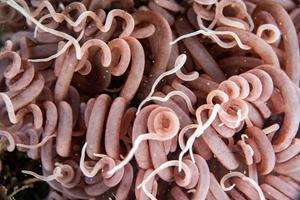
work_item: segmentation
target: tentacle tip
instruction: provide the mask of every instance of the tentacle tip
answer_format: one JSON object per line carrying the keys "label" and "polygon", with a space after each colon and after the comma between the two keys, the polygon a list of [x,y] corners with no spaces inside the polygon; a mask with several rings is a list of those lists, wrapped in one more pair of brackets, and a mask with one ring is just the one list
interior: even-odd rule
{"label": "tentacle tip", "polygon": [[13,124],[17,124],[19,122],[15,119],[10,119],[10,122]]}
{"label": "tentacle tip", "polygon": [[116,170],[110,170],[106,172],[107,176],[111,177],[112,176],[114,175],[115,171]]}
{"label": "tentacle tip", "polygon": [[186,54],[184,53],[183,53],[179,55],[176,60],[179,60],[185,62],[187,58]]}
{"label": "tentacle tip", "polygon": [[198,79],[200,76],[199,72],[195,71],[192,73],[196,74],[194,76],[194,80]]}
{"label": "tentacle tip", "polygon": [[178,168],[178,172],[181,173],[182,171],[182,166],[181,165],[183,164],[179,164]]}
{"label": "tentacle tip", "polygon": [[214,106],[214,110],[215,108],[218,112],[221,108],[221,105],[219,104],[215,104]]}
{"label": "tentacle tip", "polygon": [[93,155],[96,157],[102,158],[106,156],[107,155],[103,154],[94,153]]}
{"label": "tentacle tip", "polygon": [[234,184],[228,187],[223,186],[222,190],[223,189],[225,191],[229,191],[233,189],[236,185],[237,184]]}

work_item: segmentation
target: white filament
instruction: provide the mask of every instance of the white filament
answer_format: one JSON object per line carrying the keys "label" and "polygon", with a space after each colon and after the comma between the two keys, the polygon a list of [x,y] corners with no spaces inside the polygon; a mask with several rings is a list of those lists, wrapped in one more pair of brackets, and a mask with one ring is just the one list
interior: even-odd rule
{"label": "white filament", "polygon": [[[195,131],[189,138],[184,149],[181,152],[179,156],[179,172],[181,171],[182,167],[182,160],[184,155],[188,150],[190,151],[192,160],[194,160],[192,152],[193,151],[188,149],[192,149],[192,147],[196,138],[200,137],[204,132],[213,122],[217,116],[218,112],[219,111],[221,107],[219,104],[215,104],[213,108],[212,112],[208,119],[203,125],[198,122],[199,123]],[[203,105],[199,107],[204,107],[208,105]]]}
{"label": "white filament", "polygon": [[79,165],[82,172],[85,176],[91,178],[95,176],[96,176],[96,175],[99,171],[99,169],[97,168],[93,168],[92,172],[91,170],[90,172],[88,169],[86,169],[84,161],[85,163],[85,156],[87,145],[87,141],[82,148],[81,152],[80,163]]}
{"label": "white filament", "polygon": [[198,124],[190,124],[181,129],[181,131],[179,133],[178,138],[178,142],[181,149],[184,149],[185,147],[186,146],[184,140],[185,142],[184,137],[185,133],[190,129],[196,129],[198,126]]}
{"label": "white filament", "polygon": [[190,99],[185,93],[181,91],[175,90],[170,92],[164,97],[152,96],[148,98],[148,101],[153,101],[151,100],[156,101],[154,100],[164,102],[168,101],[171,97],[175,96],[179,96],[183,98],[185,101],[187,105],[190,112],[190,113],[195,114],[195,111],[193,107],[192,103]]}
{"label": "white filament", "polygon": [[16,144],[17,148],[18,147],[29,149],[34,149],[38,148],[42,146],[46,143],[52,138],[56,137],[56,136],[54,133],[53,135],[47,136],[45,136],[41,142],[36,144],[29,145],[23,144]]}
{"label": "white filament", "polygon": [[[34,59],[28,59],[29,62],[47,62],[58,57],[64,53],[72,44],[71,40],[70,42],[69,40],[57,53],[50,56],[46,58]],[[76,40],[79,42],[82,38],[84,35],[84,31],[82,31]],[[80,49],[81,51],[81,48]]]}
{"label": "white filament", "polygon": [[240,124],[242,120],[241,111],[242,110],[238,109],[237,114],[237,120],[235,125],[236,129]]}
{"label": "white filament", "polygon": [[247,145],[246,141],[249,137],[247,136],[249,135],[243,134],[242,133],[241,138],[245,143],[248,149],[250,150],[252,158],[254,155],[254,151],[252,147],[248,144]]}
{"label": "white filament", "polygon": [[44,181],[48,182],[51,181],[52,181],[58,178],[63,176],[61,170],[62,172],[61,167],[57,167],[53,170],[53,174],[48,176],[43,176],[31,171],[25,170],[20,171],[25,174],[33,176],[38,179]]}
{"label": "white filament", "polygon": [[[42,22],[46,19],[51,17],[51,14],[48,14],[43,16],[38,20],[42,25]],[[37,37],[38,27],[36,26],[34,30],[34,35],[33,35],[35,39]]]}
{"label": "white filament", "polygon": [[[164,163],[157,168],[153,171],[144,179],[141,184],[137,186],[137,189],[140,189],[142,187],[143,190],[146,195],[152,200],[157,200],[146,188],[146,184],[153,178],[161,171],[169,167],[173,167],[173,166],[177,167],[181,165],[184,171],[186,176],[191,176],[191,173],[186,173],[190,171],[188,167],[185,163],[181,164],[180,163],[180,162],[176,160],[172,160]],[[192,177],[188,177],[189,180]]]}
{"label": "white filament", "polygon": [[247,141],[245,140],[249,138],[248,135],[244,134],[243,135],[242,133],[241,138],[243,141]]}
{"label": "white filament", "polygon": [[31,21],[42,30],[46,32],[48,32],[59,37],[65,38],[65,39],[69,41],[74,45],[76,53],[76,57],[80,60],[82,56],[80,45],[76,39],[70,35],[47,27],[42,24],[34,18],[22,7],[14,1],[12,0],[2,0],[10,6],[15,9],[23,15],[27,19]]}
{"label": "white filament", "polygon": [[8,141],[8,145],[6,147],[7,151],[11,152],[14,151],[16,144],[15,146],[15,141],[12,135],[8,132],[4,131],[0,131],[0,136],[2,136],[6,137],[7,141]]}
{"label": "white filament", "polygon": [[106,154],[102,154],[94,153],[93,155],[96,157],[102,158],[108,156]]}
{"label": "white filament", "polygon": [[[150,140],[165,141],[172,139],[177,133],[177,131],[174,131],[174,134],[170,134],[169,136],[165,137],[161,137],[159,134],[155,133],[148,133],[140,135],[139,135],[133,143],[133,146],[125,158],[117,165],[108,171],[107,174],[110,176],[122,168],[127,164],[131,161],[130,160],[134,157],[136,151],[137,151],[140,144],[142,142],[146,140]],[[178,129],[179,131],[179,127],[175,127]]]}
{"label": "white filament", "polygon": [[18,123],[17,122],[17,120],[14,109],[12,102],[9,96],[6,94],[2,92],[0,92],[0,96],[3,100],[6,107],[6,108],[10,122],[14,124]]}
{"label": "white filament", "polygon": [[138,107],[136,114],[137,115],[138,115],[140,111],[144,104],[146,104],[155,91],[155,89],[158,84],[163,78],[167,76],[175,73],[183,67],[186,61],[187,57],[185,54],[182,54],[178,56],[175,62],[175,67],[170,70],[163,73],[157,78],[153,84],[149,94],[148,95],[140,104]]}
{"label": "white filament", "polygon": [[279,124],[276,123],[262,130],[267,136],[269,134],[275,132],[278,130],[279,130],[280,127]]}
{"label": "white filament", "polygon": [[219,1],[217,0],[194,0],[195,2],[201,5],[212,5],[217,3]]}
{"label": "white filament", "polygon": [[[224,48],[231,48],[235,46],[236,44],[242,49],[247,50],[251,49],[248,45],[244,45],[241,41],[237,34],[231,31],[215,31],[207,28],[203,26],[199,27],[201,28],[200,30],[183,35],[177,38],[177,39],[170,43],[170,45],[172,45],[183,39],[185,39],[191,37],[196,36],[200,34],[207,36],[214,40],[218,45]],[[225,35],[233,37],[233,39],[236,41],[226,43],[221,40],[220,39],[217,35]]]}
{"label": "white filament", "polygon": [[235,186],[235,184],[231,185],[230,187],[226,187],[224,182],[230,178],[234,177],[238,177],[245,181],[249,182],[257,191],[259,195],[260,199],[261,200],[265,200],[265,199],[264,195],[261,189],[257,183],[252,179],[239,172],[231,172],[227,174],[221,179],[220,184],[222,188],[224,191],[228,191],[232,190]]}
{"label": "white filament", "polygon": [[198,77],[199,79],[199,73],[195,71],[189,74],[185,74],[180,70],[179,69],[176,73],[177,77],[184,81],[192,81],[197,79]]}
{"label": "white filament", "polygon": [[278,27],[272,24],[263,24],[258,27],[256,35],[261,38],[262,38],[262,35],[264,31],[272,31],[274,35],[273,36],[273,37],[266,39],[264,39],[267,43],[272,44],[279,40],[281,36],[281,33]]}

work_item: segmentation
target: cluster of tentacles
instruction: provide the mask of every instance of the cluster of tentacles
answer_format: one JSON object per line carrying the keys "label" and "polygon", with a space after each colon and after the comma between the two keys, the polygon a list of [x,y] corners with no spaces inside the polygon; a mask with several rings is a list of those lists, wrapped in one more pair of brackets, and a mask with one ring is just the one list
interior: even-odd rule
{"label": "cluster of tentacles", "polygon": [[295,0],[198,0],[186,1],[164,0],[135,1],[131,0],[85,0],[79,1],[0,0],[0,23],[5,27],[0,36],[2,44],[0,54],[0,147],[10,152],[16,150],[25,152],[29,158],[41,160],[42,174],[25,169],[21,172],[48,182],[52,189],[47,199],[128,199],[221,200],[266,199],[275,200],[296,199],[300,191],[300,140],[299,135],[300,109],[300,56],[299,52],[300,36],[300,11]]}

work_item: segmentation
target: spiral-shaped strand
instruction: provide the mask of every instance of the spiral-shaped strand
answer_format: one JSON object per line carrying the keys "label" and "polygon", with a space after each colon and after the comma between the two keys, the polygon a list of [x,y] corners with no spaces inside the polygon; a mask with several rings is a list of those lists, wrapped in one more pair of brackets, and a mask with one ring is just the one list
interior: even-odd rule
{"label": "spiral-shaped strand", "polygon": [[186,61],[187,58],[186,58],[185,54],[180,54],[176,59],[174,68],[161,74],[155,81],[152,86],[151,90],[147,97],[140,103],[138,109],[137,114],[139,113],[143,105],[149,101],[150,101],[152,96],[154,92],[156,87],[161,80],[162,79],[165,77],[174,73],[176,73],[178,77],[184,80],[193,80],[197,78],[197,74],[184,75],[180,70],[183,66]]}
{"label": "spiral-shaped strand", "polygon": [[[143,1],[125,0],[42,1],[34,0],[0,0],[0,24],[5,28],[0,31],[0,148],[9,152],[4,156],[9,158],[19,151],[29,159],[40,161],[40,174],[33,172],[29,165],[22,172],[47,183],[51,188],[48,199],[116,199],[123,200],[135,198],[139,200],[151,199],[198,200],[211,199],[234,200],[255,199],[296,199],[300,190],[299,128],[300,112],[299,68],[300,10],[292,0],[279,1],[263,0],[198,0],[188,1],[160,0]],[[12,169],[8,161],[8,169]]]}
{"label": "spiral-shaped strand", "polygon": [[[231,76],[228,80],[224,81],[219,85],[218,90],[214,90],[209,93],[207,97],[207,103],[213,103],[213,101],[221,101],[221,112],[219,112],[218,118],[213,125],[216,130],[220,134],[225,137],[229,137],[233,135],[238,127],[240,127],[240,123],[249,117],[251,121],[252,120],[256,122],[254,118],[248,113],[253,113],[254,109],[253,106],[248,103],[249,102],[256,106],[261,105],[261,107],[257,107],[260,113],[266,113],[266,114],[261,115],[265,118],[270,117],[267,113],[270,109],[262,102],[267,102],[270,98],[273,92],[274,88],[273,82],[271,76],[266,72],[262,70],[256,69],[237,76]],[[235,117],[230,113],[236,112]],[[240,116],[238,116],[238,111],[240,111]],[[220,126],[219,124],[223,124]]]}
{"label": "spiral-shaped strand", "polygon": [[[171,139],[176,136],[179,130],[179,121],[175,113],[171,110],[167,108],[159,107],[158,107],[151,112],[149,117],[148,120],[148,129],[150,133],[144,134],[142,134],[136,137],[136,139],[133,135],[133,146],[129,153],[128,154],[120,164],[119,164],[108,172],[108,174],[112,175],[113,174],[118,170],[125,165],[131,160],[134,155],[136,151],[138,151],[139,146],[143,141],[148,140],[166,141]],[[161,110],[163,112],[157,112]]]}
{"label": "spiral-shaped strand", "polygon": [[220,182],[221,187],[226,191],[230,190],[237,185],[234,184],[229,187],[225,187],[225,181],[232,177],[238,177],[242,179],[244,181],[246,181],[250,183],[252,187],[256,188],[255,189],[258,193],[259,197],[261,200],[265,200],[265,197],[261,189],[257,183],[250,178],[245,176],[245,175],[239,172],[231,172],[222,177],[222,178]]}

